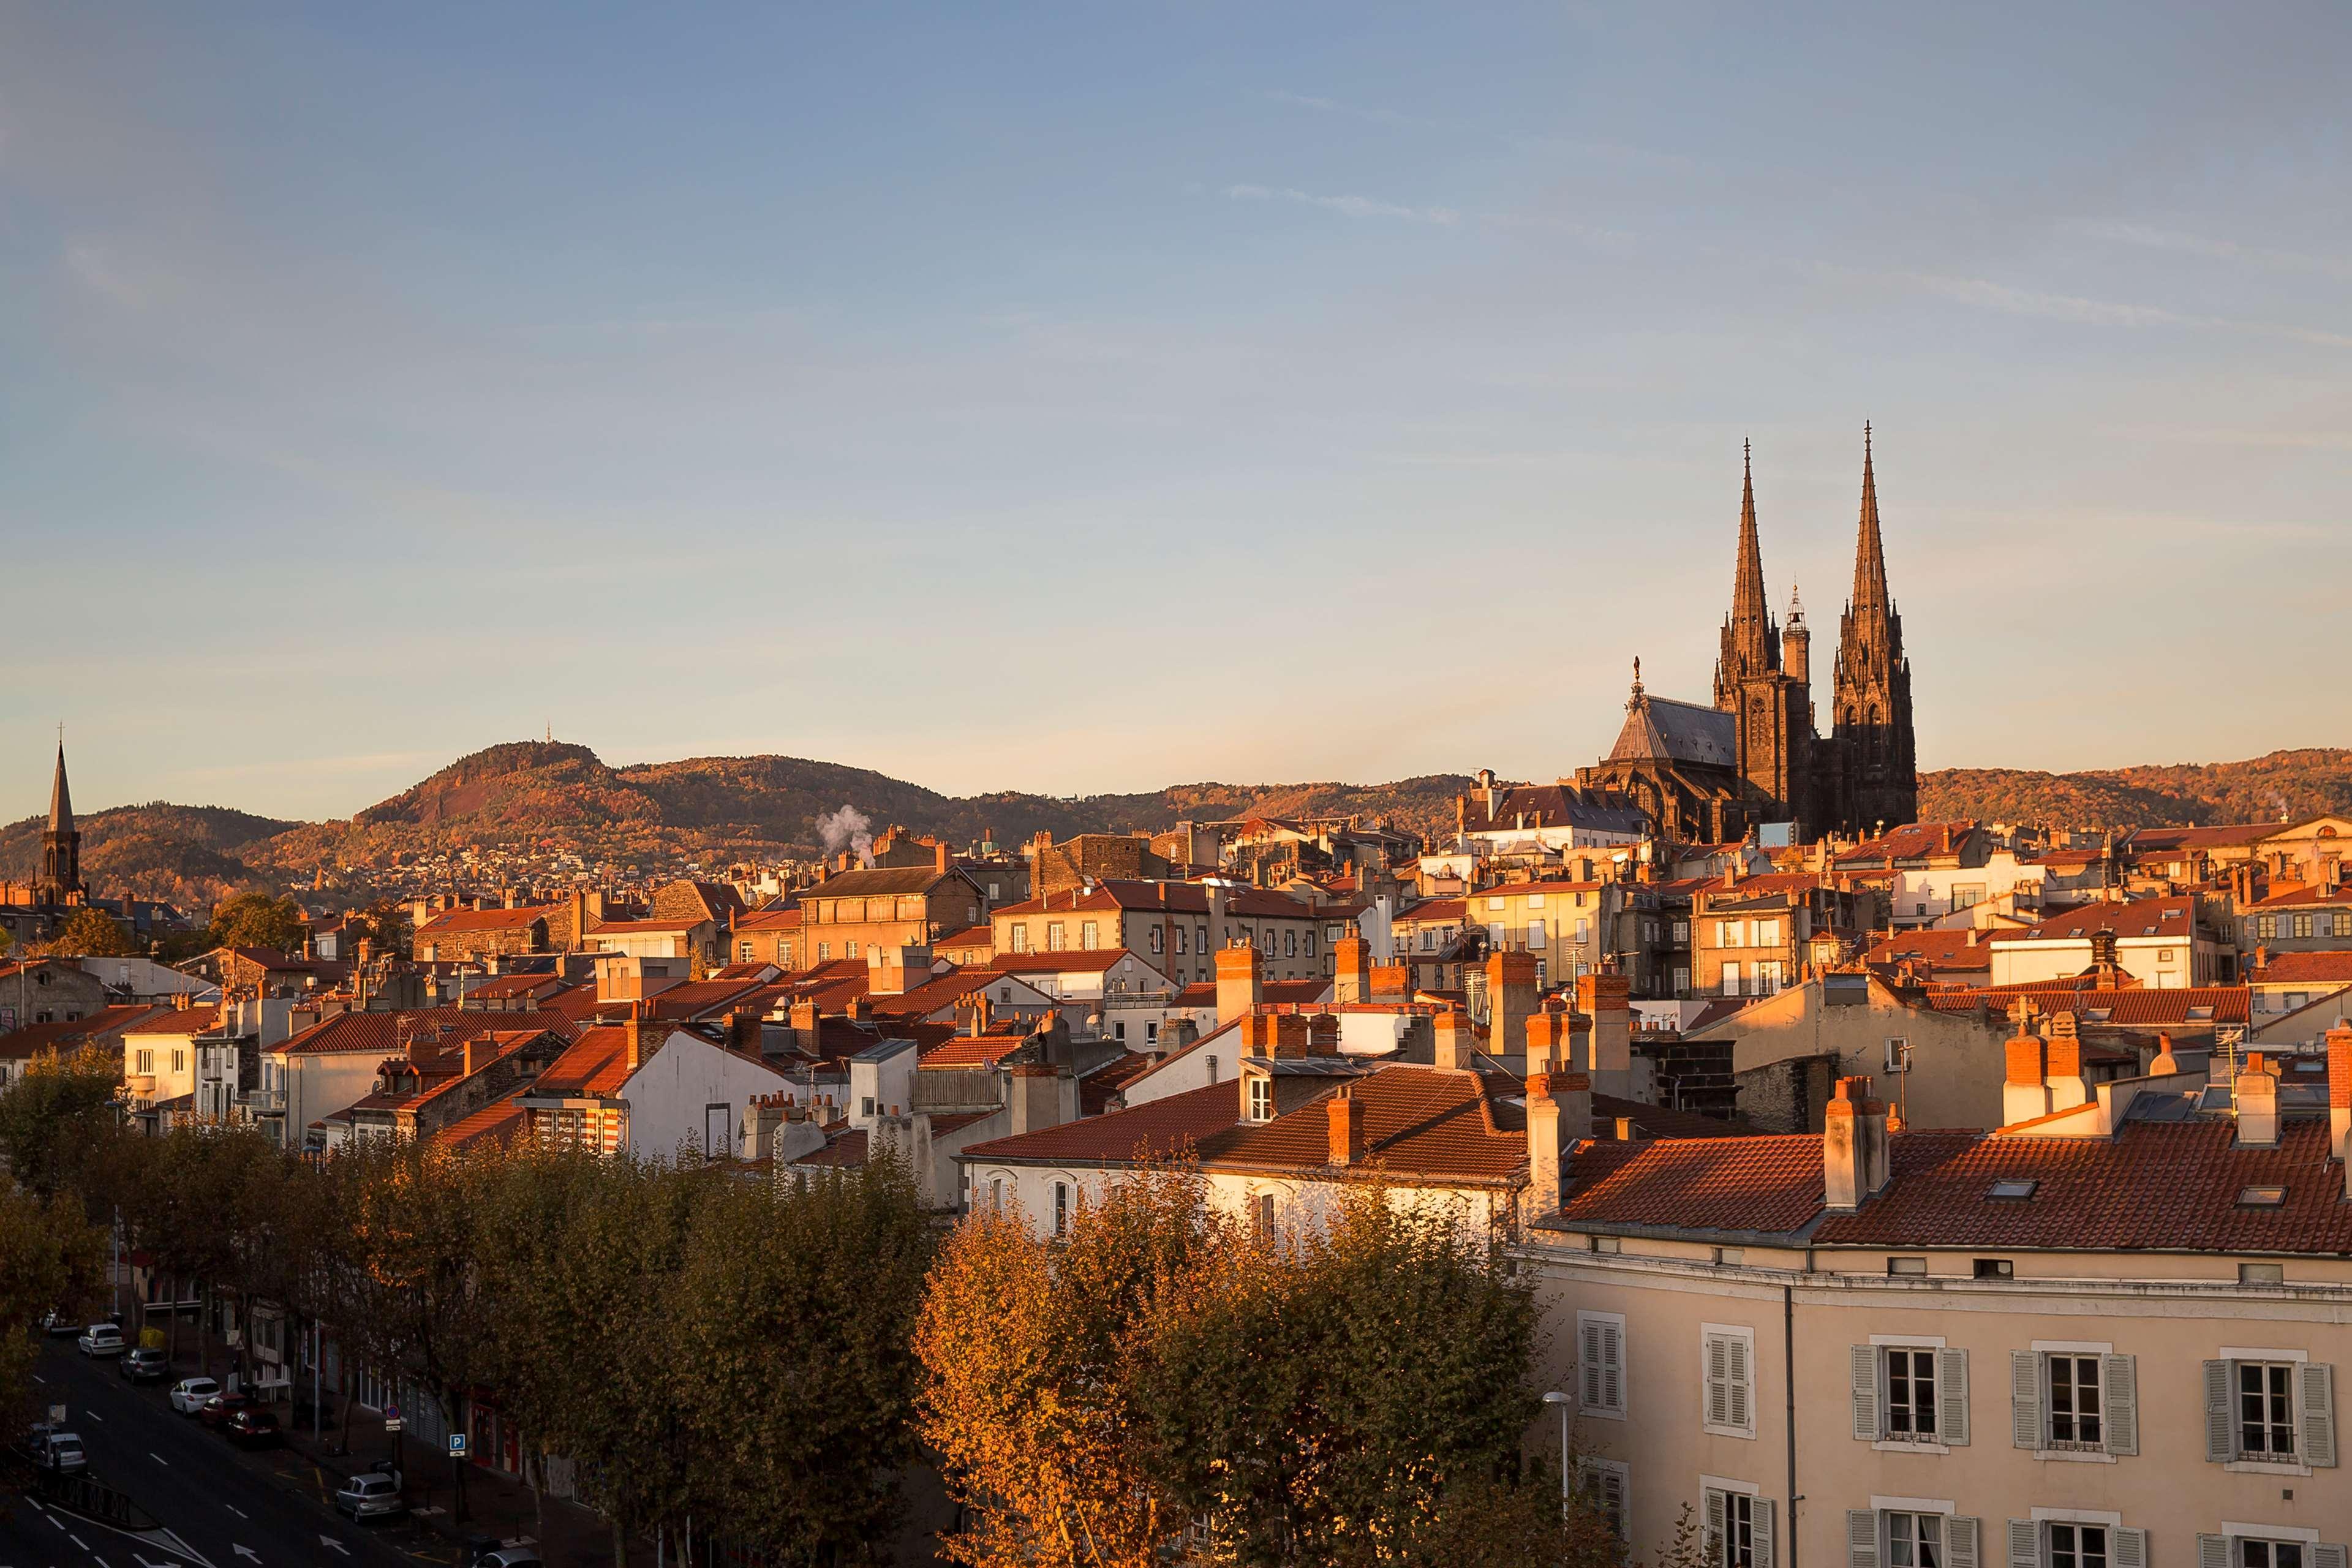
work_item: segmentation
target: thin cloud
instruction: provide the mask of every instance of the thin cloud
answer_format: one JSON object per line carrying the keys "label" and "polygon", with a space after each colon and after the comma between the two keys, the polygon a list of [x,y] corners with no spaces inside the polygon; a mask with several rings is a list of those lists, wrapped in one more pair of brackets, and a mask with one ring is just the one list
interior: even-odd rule
{"label": "thin cloud", "polygon": [[1956,302],[2014,316],[2130,329],[2162,327],[2225,331],[2331,348],[2352,348],[2352,334],[2322,329],[2189,313],[2166,308],[2029,289],[1988,279],[1916,272],[1867,272],[1816,261],[1803,268],[1818,277],[1842,281],[1876,279],[1916,289]]}
{"label": "thin cloud", "polygon": [[2352,279],[2352,259],[2242,244],[2234,240],[2121,222],[2092,222],[2077,226],[2079,231],[2090,237],[2144,248],[2228,260],[2284,271],[2315,273],[2340,279]]}
{"label": "thin cloud", "polygon": [[1461,215],[1453,209],[1434,206],[1414,206],[1354,195],[1323,195],[1288,187],[1279,188],[1246,184],[1228,185],[1223,193],[1228,199],[1249,201],[1286,201],[1320,207],[1354,218],[1390,218],[1450,226],[1458,223]]}
{"label": "thin cloud", "polygon": [[1377,123],[1403,126],[1430,127],[1440,122],[1424,117],[1387,109],[1353,105],[1328,98],[1276,89],[1263,95],[1269,101],[1312,110],[1318,112],[1340,115]]}

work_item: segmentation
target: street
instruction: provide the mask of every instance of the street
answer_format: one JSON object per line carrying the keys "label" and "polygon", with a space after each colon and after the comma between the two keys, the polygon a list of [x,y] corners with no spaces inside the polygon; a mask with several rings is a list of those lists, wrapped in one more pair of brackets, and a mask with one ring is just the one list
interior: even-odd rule
{"label": "street", "polygon": [[402,1521],[356,1525],[332,1510],[331,1495],[341,1478],[280,1447],[248,1453],[166,1405],[163,1392],[185,1369],[163,1384],[127,1384],[110,1361],[85,1361],[68,1341],[51,1340],[37,1368],[38,1404],[68,1405],[67,1428],[82,1436],[92,1476],[124,1493],[162,1524],[163,1533],[135,1537],[24,1498],[0,1501],[0,1568],[414,1568],[418,1562],[448,1568],[457,1551],[447,1540]]}

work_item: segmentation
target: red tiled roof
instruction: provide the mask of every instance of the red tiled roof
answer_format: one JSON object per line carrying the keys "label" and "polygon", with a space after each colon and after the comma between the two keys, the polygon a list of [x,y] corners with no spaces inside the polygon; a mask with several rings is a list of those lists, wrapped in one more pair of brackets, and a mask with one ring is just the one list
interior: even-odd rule
{"label": "red tiled roof", "polygon": [[178,1035],[192,1036],[211,1032],[220,1026],[222,1009],[216,1004],[204,1006],[156,1013],[126,1028],[123,1032],[163,1036]]}
{"label": "red tiled roof", "polygon": [[291,1055],[371,1052],[383,1058],[403,1053],[409,1037],[444,1024],[448,1028],[438,1043],[446,1050],[466,1038],[505,1030],[551,1028],[570,1035],[571,1019],[543,1010],[499,1013],[452,1008],[433,1008],[396,1012],[346,1012],[324,1019],[269,1048],[272,1052]]}
{"label": "red tiled roof", "polygon": [[793,1165],[846,1167],[861,1167],[866,1163],[868,1149],[868,1134],[865,1130],[843,1131],[831,1139],[824,1148],[814,1151],[791,1162]]}
{"label": "red tiled roof", "polygon": [[987,945],[992,946],[993,941],[992,928],[985,926],[973,926],[934,940],[931,945],[935,951],[951,948]]}
{"label": "red tiled roof", "polygon": [[2194,931],[2194,898],[2185,896],[2137,900],[2127,902],[2096,901],[2045,919],[2024,931],[2006,932],[1995,939],[2008,942],[2024,940],[2081,940],[2098,931],[2111,931],[2119,937],[2168,936],[2185,940]]}
{"label": "red tiled roof", "polygon": [[2256,910],[2296,907],[2301,908],[2352,904],[2352,884],[2342,885],[2332,892],[2322,887],[2306,884],[2298,884],[2282,887],[2249,907]]}
{"label": "red tiled roof", "polygon": [[2285,829],[2275,822],[2199,826],[2138,828],[2130,835],[2124,847],[2129,853],[2141,854],[2186,848],[2242,847],[2251,845]]}
{"label": "red tiled roof", "polygon": [[663,989],[649,1000],[652,1017],[681,1021],[699,1018],[736,1005],[747,1005],[763,990],[763,983],[754,980],[708,980],[686,982]]}
{"label": "red tiled roof", "polygon": [[[1838,865],[1863,859],[1914,859],[1957,850],[1977,826],[1972,819],[1943,823],[1906,825],[1859,844],[1838,858]],[[1946,834],[1949,835],[1950,848],[1946,848]]]}
{"label": "red tiled roof", "polygon": [[1819,1213],[1823,1198],[1823,1160],[1820,1135],[1793,1134],[1579,1146],[1569,1160],[1562,1217],[1570,1223],[1779,1233],[1801,1229]]}
{"label": "red tiled roof", "polygon": [[[1529,1160],[1524,1110],[1504,1099],[1522,1091],[1518,1081],[1504,1075],[1472,1073],[1426,1067],[1394,1064],[1351,1081],[1349,1091],[1364,1106],[1367,1165],[1391,1178],[1488,1183],[1516,1181]],[[1331,1166],[1328,1092],[1266,1123],[1237,1123],[1201,1142],[1202,1165],[1250,1169],[1324,1169]],[[1229,1101],[1237,1101],[1238,1089],[1230,1083],[1222,1086]]]}
{"label": "red tiled roof", "polygon": [[119,1005],[101,1008],[80,1019],[28,1024],[0,1037],[0,1054],[11,1058],[28,1058],[51,1047],[68,1053],[69,1048],[126,1032],[144,1018],[166,1015],[168,1010],[145,1005]]}
{"label": "red tiled roof", "polygon": [[1123,947],[1017,952],[1000,955],[991,960],[991,969],[1018,974],[1047,973],[1102,973],[1115,966],[1123,959],[1135,956],[1139,963],[1148,962]]}
{"label": "red tiled roof", "polygon": [[1174,1155],[1234,1123],[1239,1118],[1238,1089],[1232,1080],[1150,1101],[1139,1106],[1033,1132],[984,1142],[965,1151],[963,1158],[974,1160],[1003,1159],[1048,1163],[1124,1163],[1139,1158],[1158,1159]]}
{"label": "red tiled roof", "polygon": [[614,1098],[630,1075],[626,1058],[626,1030],[620,1026],[591,1026],[542,1073],[528,1091],[535,1097],[574,1099]]}
{"label": "red tiled roof", "polygon": [[[1261,983],[1261,1000],[1267,1005],[1282,1004],[1292,1005],[1317,1003],[1327,998],[1333,989],[1333,981],[1327,979],[1306,979],[1302,980],[1270,980]],[[1175,994],[1170,1005],[1173,1008],[1213,1008],[1216,1005],[1216,987],[1214,982],[1197,982],[1187,985]]]}
{"label": "red tiled roof", "polygon": [[1024,1043],[1026,1035],[990,1034],[979,1036],[961,1035],[925,1050],[919,1059],[919,1068],[947,1068],[989,1067]]}
{"label": "red tiled roof", "polygon": [[803,923],[801,909],[794,907],[787,909],[767,909],[737,915],[733,929],[738,932],[759,931],[775,931],[797,929]]}
{"label": "red tiled roof", "polygon": [[2352,984],[2352,951],[2271,952],[2266,967],[2249,969],[2251,982],[2265,985],[2299,983]]}
{"label": "red tiled roof", "polygon": [[552,910],[547,906],[525,906],[517,908],[455,909],[442,912],[415,932],[418,939],[469,931],[512,931],[521,929],[548,917]]}
{"label": "red tiled roof", "polygon": [[1981,931],[1927,929],[1897,933],[1874,943],[1865,956],[1866,962],[1875,964],[1894,964],[1906,959],[1917,959],[1941,969],[1990,969],[1992,931]]}
{"label": "red tiled roof", "polygon": [[[2029,996],[2042,1011],[2105,1012],[2105,1022],[2121,1026],[2193,1023],[2244,1023],[2250,1018],[2250,990],[2245,986],[2214,986],[2175,989],[2076,989],[2071,981],[1978,989],[1931,990],[1926,1000],[1938,1012],[1971,1011],[1981,1005],[1998,1016],[2021,995]],[[2192,1009],[2210,1009],[2210,1019],[2190,1019]]]}
{"label": "red tiled roof", "polygon": [[[2352,1205],[2342,1202],[2343,1168],[2328,1156],[2328,1131],[2324,1121],[2292,1119],[2273,1148],[2239,1148],[2233,1124],[2225,1120],[2167,1123],[2127,1122],[2113,1140],[2000,1134],[1953,1139],[1927,1161],[1897,1164],[1895,1184],[1854,1215],[1826,1219],[1814,1237],[1822,1245],[2141,1250],[2352,1255]],[[2257,1184],[2284,1186],[2285,1201],[2276,1208],[2241,1207],[2240,1194]],[[2039,1184],[2028,1200],[1995,1200],[1987,1195],[1993,1180],[2032,1179]],[[1896,1138],[1897,1148],[1922,1134]]]}
{"label": "red tiled roof", "polygon": [[492,976],[469,987],[465,994],[467,998],[497,998],[530,995],[542,993],[551,995],[568,988],[569,983],[552,973],[516,973]]}
{"label": "red tiled roof", "polygon": [[431,1141],[454,1148],[464,1148],[479,1142],[504,1146],[510,1143],[525,1126],[526,1113],[516,1095],[508,1095],[432,1133]]}

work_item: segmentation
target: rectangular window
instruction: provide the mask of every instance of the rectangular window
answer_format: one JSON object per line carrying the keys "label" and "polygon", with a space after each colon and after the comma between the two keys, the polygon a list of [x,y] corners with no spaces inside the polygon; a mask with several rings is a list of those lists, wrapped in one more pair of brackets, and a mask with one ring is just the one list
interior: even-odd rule
{"label": "rectangular window", "polygon": [[1938,1514],[1891,1511],[1885,1515],[1888,1568],[1944,1568],[1944,1518]]}
{"label": "rectangular window", "polygon": [[1530,950],[1541,949],[1549,945],[1549,941],[1546,922],[1539,918],[1528,921],[1526,942]]}
{"label": "rectangular window", "polygon": [[2100,1386],[2100,1358],[2095,1355],[2052,1354],[2047,1358],[2049,1443],[2053,1449],[2063,1451],[2097,1451],[2103,1447]]}
{"label": "rectangular window", "polygon": [[2242,1457],[2294,1462],[2296,1452],[2293,1384],[2296,1368],[2291,1363],[2243,1362],[2235,1363],[2237,1391],[2238,1451]]}
{"label": "rectangular window", "polygon": [[2305,1568],[2305,1544],[2299,1542],[2239,1538],[2237,1559],[2238,1568]]}
{"label": "rectangular window", "polygon": [[1098,922],[1088,921],[1081,923],[1080,944],[1083,950],[1091,951],[1097,950],[1099,943]]}
{"label": "rectangular window", "polygon": [[1164,932],[1162,928],[1155,926],[1149,931],[1148,943],[1149,951],[1151,954],[1158,955],[1163,952],[1164,941]]}
{"label": "rectangular window", "polygon": [[1580,945],[1589,943],[1591,931],[1590,921],[1586,919],[1578,919],[1574,925],[1574,942]]}
{"label": "rectangular window", "polygon": [[1180,925],[1173,928],[1174,952],[1179,955],[1185,955],[1188,952],[1187,931],[1185,928]]}
{"label": "rectangular window", "polygon": [[1195,927],[1194,951],[1206,955],[1211,951],[1207,924],[1200,924]]}
{"label": "rectangular window", "polygon": [[2331,918],[2331,931],[2334,936],[2340,937],[2352,936],[2352,911],[2335,911]]}
{"label": "rectangular window", "polygon": [[1047,923],[1045,934],[1045,949],[1049,952],[1062,952],[1066,947],[1066,936],[1064,922],[1055,921]]}
{"label": "rectangular window", "polygon": [[2277,917],[2271,915],[2259,916],[2259,936],[2264,940],[2274,940],[2277,935]]}
{"label": "rectangular window", "polygon": [[1261,1076],[1252,1079],[1249,1088],[1250,1120],[1256,1121],[1267,1121],[1273,1119],[1273,1100],[1270,1079]]}
{"label": "rectangular window", "polygon": [[1780,945],[1780,922],[1776,920],[1759,920],[1754,924],[1754,945],[1759,947],[1770,947]]}
{"label": "rectangular window", "polygon": [[1884,1066],[1888,1073],[1900,1073],[1908,1070],[1910,1054],[1906,1037],[1887,1037],[1885,1042]]}
{"label": "rectangular window", "polygon": [[1711,1432],[1741,1436],[1753,1436],[1752,1333],[1739,1329],[1709,1325],[1702,1330],[1703,1426]]}
{"label": "rectangular window", "polygon": [[2297,938],[2310,938],[2313,934],[2313,916],[2308,913],[2298,913],[2294,916],[2294,935]]}
{"label": "rectangular window", "polygon": [[820,942],[817,945],[816,952],[817,960],[821,963],[829,962],[831,958],[831,943],[827,942]]}
{"label": "rectangular window", "polygon": [[1931,1349],[1889,1348],[1885,1352],[1886,1401],[1885,1431],[1889,1441],[1936,1442],[1937,1438],[1937,1352]]}
{"label": "rectangular window", "polygon": [[150,1048],[142,1048],[135,1053],[135,1071],[142,1074],[152,1074],[153,1070],[153,1051]]}
{"label": "rectangular window", "polygon": [[1708,1489],[1706,1499],[1709,1537],[1708,1556],[1715,1568],[1767,1568],[1770,1561],[1768,1518],[1769,1506],[1752,1494]]}
{"label": "rectangular window", "polygon": [[1053,1190],[1053,1234],[1058,1237],[1067,1234],[1069,1213],[1069,1188],[1066,1183],[1055,1182]]}
{"label": "rectangular window", "polygon": [[1740,994],[1740,965],[1736,962],[1727,962],[1721,967],[1721,994],[1726,996],[1737,996]]}
{"label": "rectangular window", "polygon": [[2049,1568],[2108,1568],[2109,1530],[2104,1525],[2059,1521],[2047,1523],[2045,1561]]}
{"label": "rectangular window", "polygon": [[748,941],[739,943],[739,961],[748,963],[753,960],[753,944]]}
{"label": "rectangular window", "polygon": [[1759,961],[1756,965],[1754,994],[1760,995],[1775,995],[1782,986],[1784,979],[1784,962],[1780,960]]}
{"label": "rectangular window", "polygon": [[1294,957],[1297,956],[1297,931],[1295,927],[1285,930],[1285,956]]}
{"label": "rectangular window", "polygon": [[1622,1544],[1628,1541],[1629,1521],[1628,1500],[1629,1468],[1621,1462],[1598,1459],[1579,1460],[1579,1488],[1599,1511],[1612,1536]]}
{"label": "rectangular window", "polygon": [[1024,925],[1015,925],[1009,928],[1007,932],[1009,951],[1015,953],[1027,952],[1029,934],[1028,930]]}
{"label": "rectangular window", "polygon": [[1625,1320],[1622,1315],[1580,1311],[1577,1316],[1578,1331],[1580,1405],[1583,1414],[1622,1418],[1626,1412],[1624,1336]]}

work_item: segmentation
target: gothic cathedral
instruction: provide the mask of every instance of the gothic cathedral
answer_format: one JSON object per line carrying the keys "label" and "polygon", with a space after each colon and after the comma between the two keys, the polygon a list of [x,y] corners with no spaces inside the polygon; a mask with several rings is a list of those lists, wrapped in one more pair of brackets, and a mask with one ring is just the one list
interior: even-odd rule
{"label": "gothic cathedral", "polygon": [[1715,681],[1715,706],[1733,721],[1738,772],[1766,819],[1790,820],[1802,841],[1831,832],[1859,836],[1913,821],[1917,811],[1910,671],[1900,624],[1887,584],[1867,425],[1853,587],[1842,619],[1834,668],[1831,734],[1818,734],[1811,696],[1810,633],[1801,601],[1792,594],[1786,628],[1776,624],[1767,604],[1750,468],[1746,460],[1733,604],[1723,626]]}

